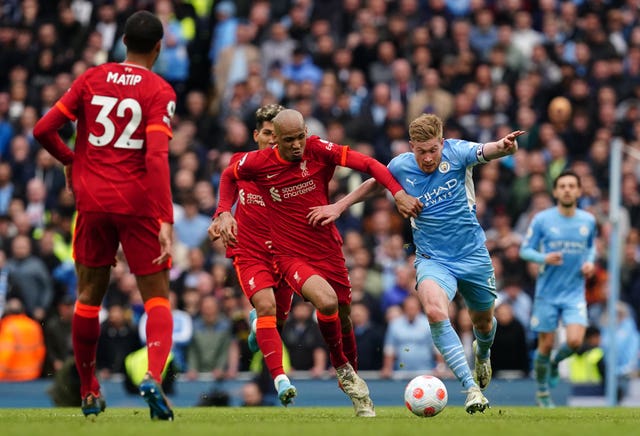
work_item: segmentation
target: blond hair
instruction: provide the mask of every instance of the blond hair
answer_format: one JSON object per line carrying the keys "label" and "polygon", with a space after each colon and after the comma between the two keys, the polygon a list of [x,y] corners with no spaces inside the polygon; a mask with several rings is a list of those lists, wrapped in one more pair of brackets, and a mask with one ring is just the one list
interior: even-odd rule
{"label": "blond hair", "polygon": [[441,139],[443,135],[443,122],[437,115],[431,114],[422,114],[411,122],[409,126],[409,136],[411,141],[418,142],[425,142],[433,138]]}

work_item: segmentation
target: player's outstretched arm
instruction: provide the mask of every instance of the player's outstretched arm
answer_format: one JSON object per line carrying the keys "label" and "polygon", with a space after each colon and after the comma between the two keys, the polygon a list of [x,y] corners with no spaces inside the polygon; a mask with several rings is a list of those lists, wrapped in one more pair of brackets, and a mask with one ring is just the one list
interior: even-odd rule
{"label": "player's outstretched arm", "polygon": [[374,193],[380,192],[385,188],[377,183],[375,179],[368,179],[354,190],[336,202],[328,205],[311,207],[307,216],[309,224],[313,226],[319,225],[324,226],[333,222],[350,206],[364,200]]}
{"label": "player's outstretched arm", "polygon": [[504,137],[497,141],[485,143],[482,150],[484,158],[488,161],[494,159],[513,154],[517,151],[518,146],[516,138],[526,133],[525,131],[517,130],[508,134]]}
{"label": "player's outstretched arm", "polygon": [[231,212],[232,207],[236,197],[237,189],[237,179],[234,172],[234,166],[230,166],[225,169],[221,176],[219,188],[219,201],[218,206],[214,215],[214,220],[209,228],[209,234],[210,238],[216,237],[221,237],[225,246],[234,246],[237,241],[237,223]]}
{"label": "player's outstretched arm", "polygon": [[367,173],[391,192],[394,197],[399,211],[404,218],[412,217],[416,217],[422,209],[423,205],[418,199],[407,194],[386,166],[371,157],[352,150],[348,150],[346,156],[344,166],[363,172]]}
{"label": "player's outstretched arm", "polygon": [[403,190],[397,192],[394,196],[396,202],[396,206],[399,212],[403,218],[416,218],[422,209],[423,205],[418,199],[410,195]]}

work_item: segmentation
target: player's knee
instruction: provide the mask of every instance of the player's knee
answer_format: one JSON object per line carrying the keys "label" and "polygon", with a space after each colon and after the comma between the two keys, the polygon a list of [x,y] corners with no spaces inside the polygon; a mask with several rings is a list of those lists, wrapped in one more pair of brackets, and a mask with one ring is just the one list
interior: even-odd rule
{"label": "player's knee", "polygon": [[448,319],[449,315],[447,311],[442,310],[442,308],[435,306],[428,306],[425,308],[425,312],[430,323],[443,321]]}
{"label": "player's knee", "polygon": [[256,310],[258,317],[269,316],[276,316],[276,305],[275,300],[272,301],[268,299],[262,299],[258,301],[254,301],[254,306]]}
{"label": "player's knee", "polygon": [[582,338],[568,338],[567,341],[567,345],[571,350],[575,352],[576,351],[582,346]]}
{"label": "player's knee", "polygon": [[321,296],[317,299],[316,308],[319,312],[323,314],[328,316],[334,314],[338,311],[338,304],[337,299],[333,296],[328,295],[326,296]]}

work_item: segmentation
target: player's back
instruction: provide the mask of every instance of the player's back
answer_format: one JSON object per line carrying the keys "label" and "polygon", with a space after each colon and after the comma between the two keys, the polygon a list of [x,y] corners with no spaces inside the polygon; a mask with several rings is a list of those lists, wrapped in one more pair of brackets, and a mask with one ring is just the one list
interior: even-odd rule
{"label": "player's back", "polygon": [[146,192],[146,132],[154,130],[164,131],[171,138],[171,118],[175,109],[175,94],[172,88],[159,76],[143,67],[130,64],[107,63],[89,70],[76,81],[68,93],[61,99],[62,111],[68,111],[67,116],[78,119],[73,170],[73,185],[78,210],[103,211],[146,216],[151,209],[147,207],[148,197],[154,194]]}

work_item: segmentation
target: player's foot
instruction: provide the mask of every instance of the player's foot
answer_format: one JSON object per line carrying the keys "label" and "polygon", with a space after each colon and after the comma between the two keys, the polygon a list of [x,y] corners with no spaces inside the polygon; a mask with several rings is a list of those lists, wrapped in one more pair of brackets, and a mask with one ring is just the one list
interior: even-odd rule
{"label": "player's foot", "polygon": [[472,414],[479,412],[483,412],[490,407],[489,401],[483,394],[481,390],[478,386],[472,386],[467,392],[467,397],[465,403],[465,409],[467,413]]}
{"label": "player's foot", "polygon": [[150,409],[150,415],[151,419],[156,419],[172,421],[174,417],[173,413],[161,388],[148,372],[139,386],[140,394],[148,404]]}
{"label": "player's foot", "polygon": [[475,358],[474,379],[477,384],[481,390],[485,390],[489,384],[491,380],[492,376],[492,369],[491,367],[490,356],[485,359],[479,359],[477,352],[477,341],[474,340],[472,345]]}
{"label": "player's foot", "polygon": [[256,309],[252,309],[249,316],[250,326],[250,332],[248,338],[248,347],[252,353],[259,351],[259,346],[257,342],[256,333],[256,329],[254,325],[257,318],[257,314]]}
{"label": "player's foot", "polygon": [[293,402],[293,398],[296,398],[297,392],[296,387],[292,385],[289,380],[283,379],[278,383],[278,387],[277,389],[278,393],[278,397],[282,405],[286,407]]}
{"label": "player's foot", "polygon": [[560,380],[559,374],[558,363],[554,363],[553,360],[550,363],[550,367],[549,378],[548,382],[550,388],[556,388],[559,383],[559,378]]}
{"label": "player's foot", "polygon": [[550,395],[549,391],[539,391],[537,392],[536,393],[536,402],[539,407],[544,408],[555,408],[555,405]]}
{"label": "player's foot", "polygon": [[102,396],[103,395],[97,394],[89,393],[82,399],[81,408],[82,411],[85,416],[86,417],[92,414],[96,416],[100,413],[104,412],[106,406],[106,402]]}
{"label": "player's foot", "polygon": [[344,392],[349,396],[353,404],[356,416],[363,417],[376,417],[373,403],[370,398],[368,386],[364,380],[358,375],[350,364],[346,362],[346,364],[336,369],[336,374]]}

